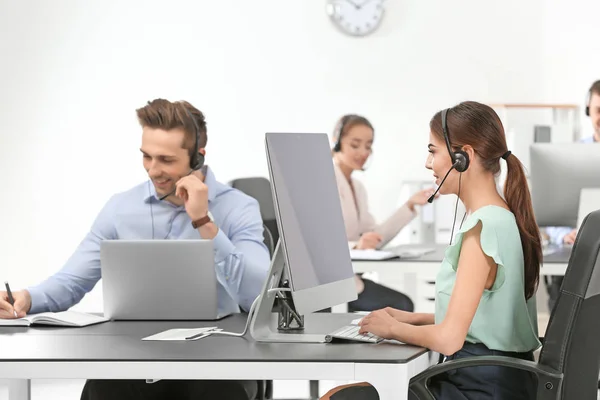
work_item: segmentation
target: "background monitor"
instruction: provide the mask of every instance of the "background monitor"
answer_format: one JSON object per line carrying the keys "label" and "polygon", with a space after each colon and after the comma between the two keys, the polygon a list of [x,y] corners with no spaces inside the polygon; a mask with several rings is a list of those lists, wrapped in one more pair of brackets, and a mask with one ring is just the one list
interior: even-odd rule
{"label": "background monitor", "polygon": [[600,188],[600,144],[572,143],[539,143],[530,146],[530,176],[531,192],[534,211],[537,222],[540,227],[553,226],[577,227],[580,195],[582,189],[589,188]]}

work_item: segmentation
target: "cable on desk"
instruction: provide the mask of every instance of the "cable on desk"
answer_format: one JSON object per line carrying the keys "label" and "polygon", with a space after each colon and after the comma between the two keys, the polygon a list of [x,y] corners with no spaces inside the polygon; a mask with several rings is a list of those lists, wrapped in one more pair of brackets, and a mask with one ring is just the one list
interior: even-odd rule
{"label": "cable on desk", "polygon": [[[255,299],[251,306],[250,311],[249,309],[247,320],[243,332],[239,333],[222,331],[208,332],[209,336],[214,335],[221,335],[237,337],[244,337],[247,332],[253,315],[255,311],[255,308],[258,302],[261,298],[262,294]],[[292,292],[291,288],[274,288],[268,290],[269,293],[274,292],[278,292],[279,296],[283,297],[283,292]]]}

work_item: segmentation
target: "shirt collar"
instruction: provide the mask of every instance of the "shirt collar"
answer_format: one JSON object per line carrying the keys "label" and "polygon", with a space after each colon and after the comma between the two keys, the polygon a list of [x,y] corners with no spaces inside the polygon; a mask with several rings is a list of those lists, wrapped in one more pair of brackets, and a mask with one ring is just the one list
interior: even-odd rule
{"label": "shirt collar", "polygon": [[[208,200],[210,204],[215,198],[217,193],[216,182],[217,182],[214,174],[207,164],[203,169],[203,172],[205,176],[204,182],[208,188]],[[144,199],[145,203],[155,202],[159,201],[159,197],[154,186],[151,181],[148,181],[149,191],[148,189],[148,194]]]}

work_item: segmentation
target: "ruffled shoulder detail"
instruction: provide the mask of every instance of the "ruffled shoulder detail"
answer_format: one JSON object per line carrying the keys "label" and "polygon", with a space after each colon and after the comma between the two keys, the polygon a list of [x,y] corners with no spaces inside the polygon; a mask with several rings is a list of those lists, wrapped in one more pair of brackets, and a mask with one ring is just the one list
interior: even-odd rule
{"label": "ruffled shoulder detail", "polygon": [[[494,260],[498,267],[495,281],[490,291],[496,291],[504,284],[505,278],[504,263],[499,251],[499,243],[497,231],[496,218],[490,214],[489,206],[478,210],[468,217],[455,236],[453,244],[448,247],[445,252],[446,259],[450,264],[455,272],[458,267],[458,263],[464,234],[476,226],[481,222],[481,229],[480,242],[483,252],[488,256]],[[501,209],[504,211],[509,212],[508,210]]]}

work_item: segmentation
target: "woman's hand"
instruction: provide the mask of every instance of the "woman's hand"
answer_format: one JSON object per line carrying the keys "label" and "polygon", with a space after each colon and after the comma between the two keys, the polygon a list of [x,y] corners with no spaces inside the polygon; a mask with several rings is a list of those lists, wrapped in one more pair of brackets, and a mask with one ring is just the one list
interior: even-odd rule
{"label": "woman's hand", "polygon": [[362,318],[362,319],[359,323],[360,328],[358,333],[366,333],[368,332],[385,339],[394,339],[394,330],[401,324],[384,309],[381,309],[373,312]]}
{"label": "woman's hand", "polygon": [[358,249],[376,249],[381,241],[383,236],[375,232],[367,232],[362,234],[355,248]]}
{"label": "woman's hand", "polygon": [[[407,205],[411,211],[415,211],[414,210],[415,205],[419,205],[421,206],[427,204],[429,197],[436,191],[433,189],[424,189],[413,194],[407,201]],[[440,193],[436,194],[436,198],[440,195],[438,194]]]}
{"label": "woman's hand", "polygon": [[383,309],[383,310],[391,316],[397,321],[403,323],[413,324],[415,322],[413,322],[415,314],[414,313],[401,310],[398,310],[391,307],[387,307]]}

